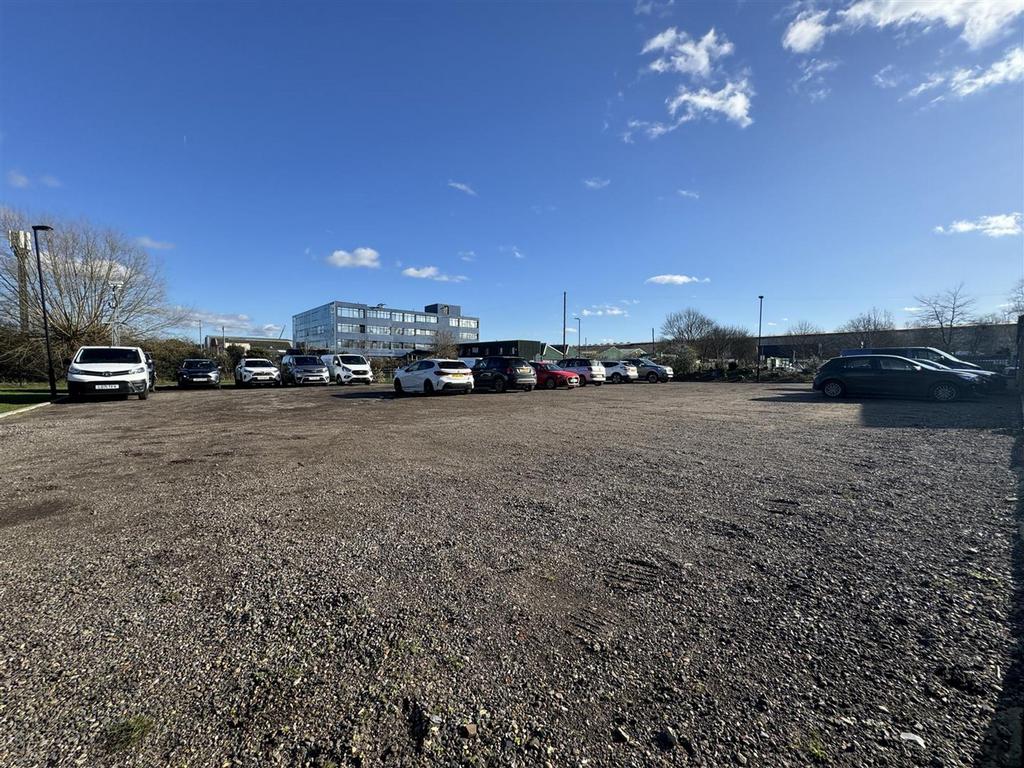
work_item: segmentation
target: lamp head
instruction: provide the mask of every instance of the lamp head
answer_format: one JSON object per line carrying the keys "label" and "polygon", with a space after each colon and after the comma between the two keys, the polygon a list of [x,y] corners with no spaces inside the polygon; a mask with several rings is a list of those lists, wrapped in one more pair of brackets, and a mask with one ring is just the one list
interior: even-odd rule
{"label": "lamp head", "polygon": [[37,232],[46,231],[51,231],[54,229],[50,226],[46,225],[33,225],[32,227],[33,231]]}

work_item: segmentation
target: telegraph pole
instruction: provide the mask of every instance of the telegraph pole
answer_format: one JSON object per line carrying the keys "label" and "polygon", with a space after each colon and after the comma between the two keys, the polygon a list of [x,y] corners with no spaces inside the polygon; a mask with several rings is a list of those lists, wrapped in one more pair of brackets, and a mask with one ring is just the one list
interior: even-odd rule
{"label": "telegraph pole", "polygon": [[563,290],[563,308],[562,331],[562,346],[564,355],[568,354],[566,335],[567,307],[567,292]]}
{"label": "telegraph pole", "polygon": [[115,282],[111,282],[109,285],[111,292],[111,296],[107,304],[111,310],[111,317],[110,321],[111,329],[111,346],[119,346],[120,340],[118,321],[118,311],[119,303],[118,292],[124,284]]}

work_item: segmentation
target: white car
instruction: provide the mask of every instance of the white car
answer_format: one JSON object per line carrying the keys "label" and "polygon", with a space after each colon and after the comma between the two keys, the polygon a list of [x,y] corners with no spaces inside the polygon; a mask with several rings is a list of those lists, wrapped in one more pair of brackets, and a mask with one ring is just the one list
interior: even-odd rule
{"label": "white car", "polygon": [[425,359],[395,370],[394,388],[397,395],[412,393],[431,394],[437,392],[453,392],[467,394],[473,390],[474,385],[473,372],[462,360],[436,359]]}
{"label": "white car", "polygon": [[590,384],[599,386],[606,381],[605,369],[601,361],[590,359],[573,358],[558,361],[558,366],[565,370],[575,373],[579,376],[581,387]]}
{"label": "white car", "polygon": [[638,380],[639,376],[637,367],[625,361],[603,361],[606,379],[613,383],[634,382]]}
{"label": "white car", "polygon": [[147,400],[150,390],[150,376],[145,354],[139,347],[105,347],[83,346],[76,352],[67,372],[68,393],[71,400],[77,401],[87,394],[119,394],[124,395],[137,394],[140,400]]}
{"label": "white car", "polygon": [[374,379],[371,367],[368,362],[363,356],[354,354],[321,355],[321,361],[328,367],[331,379],[339,385],[354,383],[372,384]]}
{"label": "white car", "polygon": [[251,386],[260,384],[281,385],[281,375],[279,370],[271,361],[261,358],[247,358],[243,357],[234,370],[235,386]]}

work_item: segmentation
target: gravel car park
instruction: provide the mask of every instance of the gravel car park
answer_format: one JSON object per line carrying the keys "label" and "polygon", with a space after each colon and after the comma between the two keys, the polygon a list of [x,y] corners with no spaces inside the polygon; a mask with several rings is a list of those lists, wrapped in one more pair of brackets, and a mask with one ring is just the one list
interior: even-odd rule
{"label": "gravel car park", "polygon": [[[543,390],[514,398],[396,398],[387,386],[163,393],[140,410],[112,400],[53,405],[0,423],[4,481],[0,493],[0,765],[400,765],[1001,766],[1020,723],[1020,583],[1014,583],[1018,506],[1011,463],[1016,422],[1011,398],[952,403],[903,400],[828,400],[800,385],[679,384],[661,387],[603,387],[569,396]],[[589,440],[582,451],[568,437],[613,431],[617,440]]]}

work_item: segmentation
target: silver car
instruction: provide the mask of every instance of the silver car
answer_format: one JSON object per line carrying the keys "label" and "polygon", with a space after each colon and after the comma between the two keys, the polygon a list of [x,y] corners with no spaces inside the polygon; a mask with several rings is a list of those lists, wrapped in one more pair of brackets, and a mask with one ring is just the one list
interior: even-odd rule
{"label": "silver car", "polygon": [[594,359],[571,358],[558,361],[559,367],[577,374],[579,377],[581,387],[591,384],[599,386],[605,382],[606,378],[605,369],[601,361]]}
{"label": "silver car", "polygon": [[672,380],[674,373],[673,369],[669,366],[662,365],[645,358],[638,358],[625,361],[636,367],[640,378],[652,383],[665,382]]}
{"label": "silver car", "polygon": [[321,384],[326,385],[330,383],[330,376],[328,368],[321,359],[313,355],[304,355],[286,354],[281,361],[281,380],[284,385]]}

